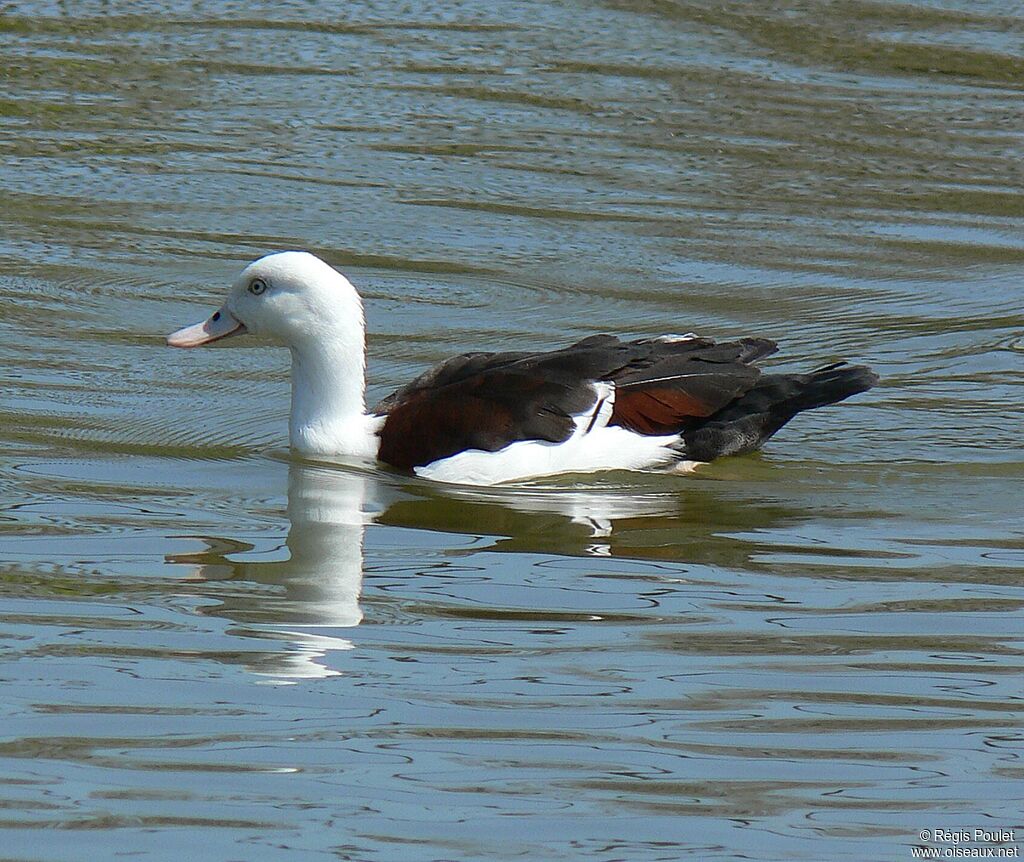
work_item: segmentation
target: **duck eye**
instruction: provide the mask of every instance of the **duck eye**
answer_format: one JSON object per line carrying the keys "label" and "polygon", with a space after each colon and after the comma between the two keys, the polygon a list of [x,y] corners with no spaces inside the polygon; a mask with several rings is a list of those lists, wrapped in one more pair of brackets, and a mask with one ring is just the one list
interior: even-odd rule
{"label": "duck eye", "polygon": [[255,278],[250,283],[247,291],[256,296],[263,294],[266,290],[268,285],[265,281],[259,278]]}

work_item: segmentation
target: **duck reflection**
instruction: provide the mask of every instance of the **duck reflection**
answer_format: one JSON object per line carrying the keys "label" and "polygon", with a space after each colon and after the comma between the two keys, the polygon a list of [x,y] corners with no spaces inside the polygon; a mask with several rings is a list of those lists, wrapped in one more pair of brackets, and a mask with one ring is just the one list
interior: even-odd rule
{"label": "duck reflection", "polygon": [[[204,581],[238,581],[238,589],[224,590],[209,613],[274,632],[292,644],[287,655],[260,656],[272,666],[252,669],[281,678],[332,674],[320,659],[327,651],[353,647],[343,634],[363,620],[360,601],[364,572],[364,541],[367,528],[408,527],[457,536],[449,553],[467,553],[465,536],[475,537],[471,552],[483,550],[664,560],[682,564],[747,565],[755,546],[737,539],[735,534],[793,519],[796,513],[786,507],[735,500],[715,489],[732,483],[688,479],[666,482],[665,477],[652,477],[646,486],[634,474],[626,485],[566,486],[472,489],[445,486],[343,466],[293,462],[288,467],[287,537],[284,542],[203,537],[206,551],[169,557],[169,562],[194,564],[191,577]],[[253,589],[254,583],[268,586],[268,590]]]}

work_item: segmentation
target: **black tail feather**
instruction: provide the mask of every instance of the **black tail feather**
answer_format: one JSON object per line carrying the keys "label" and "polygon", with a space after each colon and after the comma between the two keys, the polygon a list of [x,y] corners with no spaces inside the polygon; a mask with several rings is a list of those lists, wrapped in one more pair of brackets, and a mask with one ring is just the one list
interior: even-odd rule
{"label": "black tail feather", "polygon": [[872,388],[878,381],[878,376],[867,366],[851,366],[844,362],[828,365],[804,375],[780,375],[786,377],[796,385],[798,391],[792,396],[772,406],[777,411],[788,412],[788,418],[802,411],[826,406]]}
{"label": "black tail feather", "polygon": [[786,374],[764,375],[750,391],[710,417],[699,426],[683,433],[685,457],[694,460],[709,461],[719,457],[752,451],[759,448],[797,413],[829,405],[872,388],[878,381],[878,376],[867,366],[852,366],[840,361],[804,374]]}

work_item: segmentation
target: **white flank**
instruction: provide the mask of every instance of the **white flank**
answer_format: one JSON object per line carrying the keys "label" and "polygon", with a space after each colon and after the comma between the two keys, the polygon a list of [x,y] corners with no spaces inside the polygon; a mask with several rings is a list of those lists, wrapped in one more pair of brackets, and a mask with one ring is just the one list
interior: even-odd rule
{"label": "white flank", "polygon": [[655,341],[665,343],[680,343],[701,338],[702,337],[692,332],[681,334],[664,334],[652,339]]}
{"label": "white flank", "polygon": [[611,470],[639,470],[667,466],[679,456],[667,446],[678,441],[678,435],[644,436],[618,426],[607,426],[614,406],[614,386],[598,382],[595,386],[595,402],[588,410],[573,417],[577,427],[571,437],[559,444],[540,441],[518,441],[498,451],[468,450],[414,469],[417,475],[436,481],[459,484],[492,485],[566,473],[586,473]]}

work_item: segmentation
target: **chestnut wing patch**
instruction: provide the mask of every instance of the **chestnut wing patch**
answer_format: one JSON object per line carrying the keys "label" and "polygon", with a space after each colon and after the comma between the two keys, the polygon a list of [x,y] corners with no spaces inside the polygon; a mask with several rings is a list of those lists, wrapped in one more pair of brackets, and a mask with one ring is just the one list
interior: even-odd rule
{"label": "chestnut wing patch", "polygon": [[750,339],[695,349],[688,354],[670,355],[642,370],[627,370],[615,376],[616,391],[614,409],[609,424],[618,425],[645,435],[661,435],[681,432],[692,426],[696,421],[709,417],[749,391],[760,377],[760,370],[747,363],[775,351],[775,344],[767,339]]}
{"label": "chestnut wing patch", "polygon": [[609,424],[618,425],[642,434],[661,435],[680,432],[692,424],[691,420],[703,419],[712,415],[752,388],[760,375],[756,368],[740,366],[742,370],[730,369],[728,373],[709,371],[694,371],[677,377],[663,378],[653,381],[638,381],[631,383],[617,384],[614,408]]}

